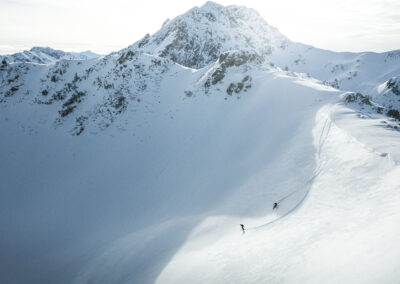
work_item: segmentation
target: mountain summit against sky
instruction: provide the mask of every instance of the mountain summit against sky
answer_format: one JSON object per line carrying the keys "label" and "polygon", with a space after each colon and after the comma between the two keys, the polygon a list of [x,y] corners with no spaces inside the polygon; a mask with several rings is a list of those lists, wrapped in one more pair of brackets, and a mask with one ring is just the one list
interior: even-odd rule
{"label": "mountain summit against sky", "polygon": [[372,95],[377,84],[397,74],[400,69],[398,62],[400,51],[386,52],[381,54],[368,52],[358,53],[335,52],[324,50],[300,43],[293,42],[283,35],[274,27],[268,24],[255,10],[241,6],[234,5],[225,7],[216,3],[209,1],[201,7],[195,7],[187,12],[171,20],[167,20],[159,31],[152,35],[147,34],[143,39],[130,46],[130,50],[138,50],[166,58],[190,68],[201,68],[216,61],[221,53],[232,50],[246,50],[255,52],[280,67],[307,74],[337,88],[362,92]]}
{"label": "mountain summit against sky", "polygon": [[224,7],[211,1],[163,24],[159,31],[140,40],[129,47],[104,56],[88,59],[63,58],[60,52],[45,48],[33,48],[29,54],[43,55],[41,61],[31,58],[27,61],[6,59],[0,62],[0,272],[0,283],[14,284],[37,283],[83,284],[90,283],[280,283],[396,283],[400,277],[399,263],[400,255],[400,190],[400,51],[380,53],[337,53],[290,41],[267,23],[254,10],[237,6]]}
{"label": "mountain summit against sky", "polygon": [[226,51],[233,50],[251,50],[255,51],[261,55],[269,54],[274,50],[279,48],[284,49],[289,40],[284,36],[275,28],[269,25],[255,10],[240,6],[229,6],[225,7],[213,2],[208,2],[199,8],[195,7],[184,14],[164,23],[163,27],[152,36],[147,35],[141,40],[131,46],[131,50],[142,50],[149,53],[170,59],[185,66],[193,68],[201,68],[215,61],[219,55]]}

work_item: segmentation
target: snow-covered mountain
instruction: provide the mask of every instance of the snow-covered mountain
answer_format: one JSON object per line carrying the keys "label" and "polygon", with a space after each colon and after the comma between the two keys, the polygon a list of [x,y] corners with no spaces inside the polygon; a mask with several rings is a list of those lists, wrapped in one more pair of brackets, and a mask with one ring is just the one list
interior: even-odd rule
{"label": "snow-covered mountain", "polygon": [[232,50],[251,50],[265,57],[274,64],[286,69],[307,74],[322,81],[326,84],[343,90],[364,92],[371,96],[377,85],[400,73],[400,50],[381,53],[364,52],[360,53],[336,52],[324,50],[307,45],[290,41],[274,27],[268,24],[255,10],[233,5],[225,7],[213,2],[208,2],[201,7],[196,7],[172,20],[167,20],[159,31],[152,35],[147,34],[144,38],[129,47],[133,51],[138,50],[170,59],[182,65],[192,68],[202,68],[214,62],[221,53]]}
{"label": "snow-covered mountain", "polygon": [[94,53],[90,51],[78,52],[65,52],[61,50],[56,50],[49,47],[34,47],[29,50],[9,55],[0,55],[0,62],[4,60],[8,63],[32,63],[45,64],[54,63],[60,60],[84,60],[96,58],[101,55]]}
{"label": "snow-covered mountain", "polygon": [[[124,49],[105,56],[82,60],[59,59],[47,63],[8,61],[0,64],[0,214],[0,283],[395,283],[400,276],[398,261],[400,257],[399,233],[400,175],[399,61],[398,51],[383,53],[335,53],[292,42],[264,21],[254,10],[236,6],[225,7],[208,2],[164,24],[161,30]],[[242,233],[239,224],[244,224],[246,231]]]}
{"label": "snow-covered mountain", "polygon": [[159,56],[168,58],[182,65],[192,68],[201,68],[216,61],[220,54],[226,51],[233,50],[251,50],[256,52],[261,55],[270,54],[273,50],[282,49],[288,44],[289,40],[284,36],[275,28],[267,24],[263,18],[254,10],[243,7],[233,6],[225,7],[216,3],[209,1],[201,7],[195,7],[186,13],[171,20],[167,20],[161,29],[152,36],[148,35],[128,48],[132,50],[141,50]]}
{"label": "snow-covered mountain", "polygon": [[393,76],[400,74],[400,50],[381,53],[365,52],[360,53],[340,52],[335,52],[324,50],[298,43],[289,42],[285,50],[277,50],[268,57],[270,61],[282,67],[297,72],[305,73],[324,82],[324,83],[343,90],[361,92],[370,95],[374,94],[376,87]]}

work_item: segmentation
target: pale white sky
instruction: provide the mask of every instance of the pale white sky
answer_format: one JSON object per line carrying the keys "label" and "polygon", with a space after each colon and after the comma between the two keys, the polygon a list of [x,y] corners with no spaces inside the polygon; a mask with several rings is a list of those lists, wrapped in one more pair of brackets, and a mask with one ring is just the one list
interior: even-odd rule
{"label": "pale white sky", "polygon": [[[12,53],[36,46],[48,46],[69,51],[81,51],[89,49],[103,54],[123,48],[142,38],[147,33],[152,34],[158,30],[166,18],[172,18],[187,11],[194,6],[202,6],[206,1],[186,0],[172,0],[164,1],[148,0],[144,1],[128,0],[0,0],[0,54]],[[249,0],[215,0],[222,5],[242,5],[256,9],[268,23],[276,27],[285,35],[292,40],[335,51],[386,51],[400,48],[400,0],[265,0],[261,1]]]}

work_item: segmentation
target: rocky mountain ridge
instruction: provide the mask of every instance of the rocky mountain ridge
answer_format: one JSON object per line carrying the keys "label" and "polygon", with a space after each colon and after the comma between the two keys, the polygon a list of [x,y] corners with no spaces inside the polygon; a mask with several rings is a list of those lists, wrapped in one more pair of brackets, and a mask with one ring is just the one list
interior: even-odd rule
{"label": "rocky mountain ridge", "polygon": [[56,50],[49,47],[34,47],[29,50],[27,50],[17,53],[9,55],[0,55],[0,62],[4,61],[8,63],[26,63],[49,64],[54,63],[60,60],[84,60],[96,58],[101,55],[94,53],[90,51],[78,52],[67,52],[60,50]]}

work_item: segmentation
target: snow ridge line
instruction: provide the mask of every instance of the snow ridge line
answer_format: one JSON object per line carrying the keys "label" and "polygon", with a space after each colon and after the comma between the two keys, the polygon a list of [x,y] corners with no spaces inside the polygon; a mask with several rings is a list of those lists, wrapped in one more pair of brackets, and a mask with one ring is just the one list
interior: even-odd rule
{"label": "snow ridge line", "polygon": [[[318,165],[317,169],[314,171],[314,175],[305,182],[304,185],[309,185],[320,175],[323,170],[324,164],[321,164],[320,161],[321,151],[323,146],[329,135],[331,128],[333,122],[331,117],[328,113],[328,116],[325,121],[322,130],[320,134],[318,145],[318,154],[317,152]],[[311,190],[311,185],[300,201],[291,209],[284,214],[273,220],[261,225],[249,228],[246,230],[257,230],[264,227],[268,226],[286,217],[296,211],[307,198]],[[287,195],[277,202],[280,203],[294,194],[301,189],[298,189]],[[329,126],[327,127],[328,122],[329,122]]]}

